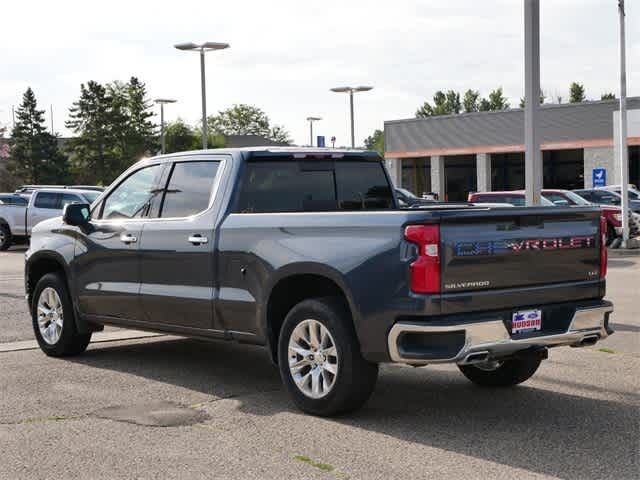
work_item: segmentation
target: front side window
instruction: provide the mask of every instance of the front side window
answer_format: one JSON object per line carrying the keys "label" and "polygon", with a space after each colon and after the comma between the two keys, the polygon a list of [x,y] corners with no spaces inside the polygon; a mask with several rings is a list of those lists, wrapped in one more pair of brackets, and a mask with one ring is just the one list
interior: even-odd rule
{"label": "front side window", "polygon": [[105,219],[127,219],[140,218],[146,216],[154,200],[163,193],[164,189],[159,184],[159,180],[164,169],[164,165],[153,165],[137,171],[128,177],[111,192],[104,202],[100,218]]}
{"label": "front side window", "polygon": [[57,193],[47,192],[36,193],[36,199],[33,205],[37,208],[48,209],[59,209],[59,201],[61,195]]}
{"label": "front side window", "polygon": [[161,217],[166,218],[186,217],[203,211],[208,208],[213,187],[220,162],[206,161],[198,162],[180,162],[175,164],[167,188],[162,208]]}

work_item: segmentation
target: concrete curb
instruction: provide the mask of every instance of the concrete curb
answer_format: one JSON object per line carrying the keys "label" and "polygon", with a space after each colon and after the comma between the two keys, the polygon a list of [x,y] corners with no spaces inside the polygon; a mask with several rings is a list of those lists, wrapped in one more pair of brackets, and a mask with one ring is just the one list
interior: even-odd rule
{"label": "concrete curb", "polygon": [[[99,332],[92,337],[91,343],[99,343],[150,338],[154,337],[165,336],[165,334],[132,330],[123,330],[119,331]],[[4,343],[0,343],[0,353],[39,349],[39,346],[36,340],[28,340],[24,341],[20,341]]]}

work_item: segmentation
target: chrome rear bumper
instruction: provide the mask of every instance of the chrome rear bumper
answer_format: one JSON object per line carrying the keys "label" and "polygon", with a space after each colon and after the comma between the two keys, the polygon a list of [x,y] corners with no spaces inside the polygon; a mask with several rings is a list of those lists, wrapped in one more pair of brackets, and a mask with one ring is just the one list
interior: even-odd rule
{"label": "chrome rear bumper", "polygon": [[[424,365],[434,363],[452,363],[465,364],[481,362],[491,358],[506,356],[525,349],[561,346],[584,346],[591,345],[609,336],[608,317],[613,311],[613,305],[607,302],[597,307],[577,309],[566,332],[516,339],[512,338],[501,319],[489,319],[474,323],[465,323],[461,325],[432,325],[407,322],[397,322],[391,329],[388,336],[388,345],[390,357],[393,362],[415,365]],[[454,355],[443,358],[418,358],[414,355],[402,351],[399,341],[402,335],[407,333],[432,334],[443,334],[464,331],[464,344]]]}

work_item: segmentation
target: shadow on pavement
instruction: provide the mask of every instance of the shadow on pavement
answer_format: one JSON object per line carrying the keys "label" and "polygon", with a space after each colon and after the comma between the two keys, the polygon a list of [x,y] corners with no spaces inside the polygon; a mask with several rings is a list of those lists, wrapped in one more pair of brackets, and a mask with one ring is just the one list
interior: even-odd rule
{"label": "shadow on pavement", "polygon": [[[383,434],[408,442],[412,442],[539,473],[567,479],[606,478],[630,478],[640,467],[638,449],[639,410],[632,400],[626,403],[587,398],[524,385],[513,389],[491,390],[476,387],[452,371],[387,367],[382,370],[375,393],[363,409],[351,415],[332,419],[336,423]],[[111,347],[92,348],[72,361],[91,367],[118,371],[216,396],[240,398],[240,412],[264,416],[288,411],[297,413],[282,388],[277,368],[271,364],[266,350],[251,346],[223,343],[203,343],[192,340],[173,340]],[[580,384],[586,390],[590,385]]]}

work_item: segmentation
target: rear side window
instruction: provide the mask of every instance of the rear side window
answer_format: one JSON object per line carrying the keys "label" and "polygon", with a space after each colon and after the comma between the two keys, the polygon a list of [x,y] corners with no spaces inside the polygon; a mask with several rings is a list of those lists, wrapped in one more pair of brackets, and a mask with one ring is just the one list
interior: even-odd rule
{"label": "rear side window", "polygon": [[220,162],[206,161],[200,162],[184,162],[175,164],[166,190],[162,208],[161,216],[166,218],[185,217],[199,213],[207,209],[209,205],[212,190]]}
{"label": "rear side window", "polygon": [[388,181],[381,164],[377,162],[336,162],[335,169],[339,206],[341,210],[380,210],[393,208],[393,195]]}
{"label": "rear side window", "polygon": [[57,193],[41,192],[36,194],[36,199],[33,205],[37,208],[48,209],[60,209],[59,203],[61,195]]}
{"label": "rear side window", "polygon": [[311,161],[274,161],[248,162],[242,179],[238,203],[236,211],[242,213],[262,213],[355,210],[368,209],[372,210],[393,208],[393,195],[381,165],[377,162],[327,162],[319,160]]}

